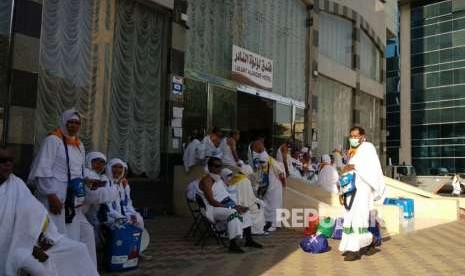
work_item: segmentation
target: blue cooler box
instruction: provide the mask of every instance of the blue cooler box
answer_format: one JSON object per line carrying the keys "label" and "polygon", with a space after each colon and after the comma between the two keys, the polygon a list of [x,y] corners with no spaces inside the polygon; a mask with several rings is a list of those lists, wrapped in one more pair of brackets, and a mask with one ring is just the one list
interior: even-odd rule
{"label": "blue cooler box", "polygon": [[104,263],[106,269],[110,271],[122,271],[136,269],[139,264],[139,256],[142,234],[143,230],[130,224],[115,224],[110,227],[109,236],[107,240],[105,248]]}
{"label": "blue cooler box", "polygon": [[402,207],[403,211],[403,216],[408,219],[414,217],[414,201],[413,199],[405,198],[386,198],[384,202],[385,205],[396,205]]}

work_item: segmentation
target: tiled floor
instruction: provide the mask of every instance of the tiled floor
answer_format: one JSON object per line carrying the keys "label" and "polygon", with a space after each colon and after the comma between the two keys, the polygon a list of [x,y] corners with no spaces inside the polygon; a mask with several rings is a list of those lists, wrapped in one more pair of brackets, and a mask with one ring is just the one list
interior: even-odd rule
{"label": "tiled floor", "polygon": [[146,254],[153,256],[151,260],[143,261],[139,270],[122,273],[114,273],[106,275],[283,275],[465,275],[465,221],[460,221],[395,237],[383,243],[380,253],[370,257],[363,257],[360,261],[349,263],[343,262],[343,258],[337,249],[339,241],[330,240],[331,251],[323,254],[313,255],[303,252],[298,246],[301,237],[300,233],[290,230],[281,230],[269,237],[258,237],[257,240],[264,244],[265,248],[261,250],[253,250],[241,255],[228,254],[225,248],[217,245],[213,240],[203,249],[194,245],[194,241],[183,238],[191,222],[182,218],[170,217],[159,217],[154,220],[145,222],[150,231],[152,240]]}

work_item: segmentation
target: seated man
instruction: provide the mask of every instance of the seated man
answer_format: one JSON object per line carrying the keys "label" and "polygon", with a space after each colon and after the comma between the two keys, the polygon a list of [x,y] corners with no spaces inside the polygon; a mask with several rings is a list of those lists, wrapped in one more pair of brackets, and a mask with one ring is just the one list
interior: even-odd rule
{"label": "seated man", "polygon": [[326,154],[325,153],[322,157],[322,161],[319,174],[318,175],[318,180],[317,185],[324,189],[325,190],[331,193],[336,194],[339,192],[338,189],[339,175],[336,169],[331,163],[330,156]]}
{"label": "seated man", "polygon": [[23,181],[12,174],[13,162],[12,154],[8,150],[0,149],[0,219],[1,223],[0,232],[0,275],[14,276],[23,271],[34,276],[59,275],[83,276],[98,275],[96,267],[90,257],[85,245],[79,242],[71,240],[58,233],[57,228],[48,216],[48,211],[30,192]]}
{"label": "seated man", "polygon": [[224,180],[228,186],[227,189],[232,196],[236,203],[249,209],[249,213],[252,221],[252,234],[259,235],[268,234],[264,230],[265,223],[264,210],[265,205],[263,201],[257,198],[254,193],[251,181],[248,177],[253,174],[253,169],[248,165],[241,165],[240,171],[235,174],[233,174],[231,170],[227,169],[223,169],[222,174]]}
{"label": "seated man", "polygon": [[223,165],[221,159],[210,157],[207,164],[208,166],[209,174],[201,179],[197,193],[199,195],[200,195],[206,204],[206,214],[209,219],[214,222],[222,222],[227,223],[227,227],[230,243],[229,248],[230,252],[237,253],[244,253],[243,249],[237,244],[236,239],[244,236],[245,240],[245,246],[248,247],[262,248],[262,246],[254,241],[251,234],[251,223],[247,213],[248,208],[239,205],[234,202],[227,191],[224,183],[221,178],[221,172]]}
{"label": "seated man", "polygon": [[291,176],[295,178],[302,178],[303,166],[302,162],[300,160],[300,151],[296,149],[292,149],[291,154],[290,163],[291,161],[291,166],[289,166],[290,177]]}

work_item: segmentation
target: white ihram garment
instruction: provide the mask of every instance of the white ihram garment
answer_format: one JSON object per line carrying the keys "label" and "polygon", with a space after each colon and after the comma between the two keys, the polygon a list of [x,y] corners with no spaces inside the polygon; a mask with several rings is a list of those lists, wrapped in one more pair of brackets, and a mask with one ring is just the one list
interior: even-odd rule
{"label": "white ihram garment", "polygon": [[[11,276],[17,276],[21,270],[35,276],[65,275],[76,276],[87,276],[98,275],[95,264],[91,260],[85,247],[82,243],[73,241],[65,237],[57,231],[53,221],[49,220],[48,212],[41,203],[34,198],[22,180],[11,174],[8,179],[0,186],[0,219],[1,223],[0,232],[0,257],[2,261],[0,263],[0,275]],[[32,256],[33,247],[37,244],[40,234],[43,234],[47,239],[51,240],[55,244],[45,252],[49,257],[47,261],[41,263]]]}
{"label": "white ihram garment", "polygon": [[343,227],[344,229],[341,241],[339,246],[339,250],[344,252],[346,251],[357,252],[362,248],[368,246],[372,241],[372,234],[368,232],[370,211],[374,210],[374,200],[382,202],[385,192],[384,178],[381,167],[375,147],[370,142],[363,142],[358,148],[356,152],[349,161],[350,166],[354,164],[356,176],[356,192],[353,204],[350,210],[345,211]]}

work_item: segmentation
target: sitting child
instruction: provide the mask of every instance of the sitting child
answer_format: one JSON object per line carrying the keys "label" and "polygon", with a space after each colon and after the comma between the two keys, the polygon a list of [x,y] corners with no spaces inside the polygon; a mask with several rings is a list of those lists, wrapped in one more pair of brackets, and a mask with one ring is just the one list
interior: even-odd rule
{"label": "sitting child", "polygon": [[107,215],[107,223],[110,223],[116,219],[126,218],[129,222],[142,229],[144,229],[144,222],[142,216],[137,212],[133,206],[132,201],[130,195],[130,187],[128,182],[125,176],[127,169],[127,165],[122,160],[117,158],[114,158],[109,161],[106,171],[110,186],[115,187],[118,191],[119,196],[117,200],[106,205],[108,206]]}

